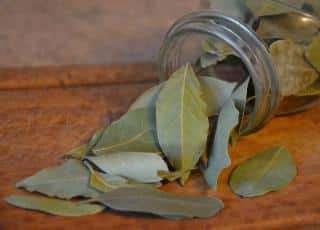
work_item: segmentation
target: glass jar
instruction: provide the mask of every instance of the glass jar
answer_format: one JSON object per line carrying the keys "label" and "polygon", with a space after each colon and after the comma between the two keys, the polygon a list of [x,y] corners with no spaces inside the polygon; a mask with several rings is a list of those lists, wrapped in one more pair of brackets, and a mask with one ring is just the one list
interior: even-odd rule
{"label": "glass jar", "polygon": [[[237,81],[240,85],[249,75],[251,82],[248,92],[255,99],[248,104],[247,112],[242,127],[242,134],[247,134],[262,128],[275,114],[282,115],[302,111],[316,103],[318,96],[297,96],[283,93],[286,86],[280,78],[281,74],[274,59],[270,53],[270,44],[277,41],[284,40],[293,45],[298,45],[302,50],[320,30],[320,0],[267,0],[263,1],[255,0],[209,0],[203,2],[204,6],[211,9],[194,12],[187,15],[178,20],[167,33],[161,48],[159,56],[159,63],[160,79],[165,80],[172,73],[187,62],[193,64],[196,73],[210,75],[228,81]],[[199,58],[205,56],[204,46],[212,43],[218,58],[215,64],[199,70]],[[309,85],[320,75],[316,70],[310,70],[312,73]],[[288,58],[295,58],[296,54],[288,51]],[[307,68],[314,68],[306,60]]]}

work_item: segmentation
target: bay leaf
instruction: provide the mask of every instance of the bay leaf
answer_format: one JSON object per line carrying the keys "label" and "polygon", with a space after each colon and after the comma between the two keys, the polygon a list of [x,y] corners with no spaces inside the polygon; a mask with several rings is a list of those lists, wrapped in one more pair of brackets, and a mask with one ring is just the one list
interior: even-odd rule
{"label": "bay leaf", "polygon": [[95,189],[102,192],[106,192],[110,191],[116,187],[106,181],[100,174],[93,169],[89,163],[85,161],[84,163],[89,170],[90,172],[90,186]]}
{"label": "bay leaf", "polygon": [[216,188],[218,177],[222,170],[227,167],[231,164],[231,162],[228,151],[228,146],[230,134],[233,128],[238,124],[239,118],[239,113],[234,104],[233,100],[230,98],[222,108],[219,114],[218,119],[216,124],[216,128],[213,141],[209,151],[209,157],[208,161],[207,166],[204,170],[204,175],[207,182],[209,186],[215,190]]}
{"label": "bay leaf", "polygon": [[83,156],[84,157],[88,152],[88,148],[89,148],[88,144],[83,144],[79,146],[74,148],[75,149],[70,150],[66,155],[66,156],[76,159],[81,160]]}
{"label": "bay leaf", "polygon": [[313,20],[306,17],[301,16],[301,14],[295,13],[290,13],[288,14],[283,14],[275,16],[269,17],[261,17],[259,25],[257,32],[258,36],[264,39],[291,39],[297,42],[307,41],[318,32],[320,27],[319,23],[318,23]]}
{"label": "bay leaf", "polygon": [[320,72],[320,33],[318,33],[312,40],[311,42],[306,49],[306,51],[305,55],[310,64],[319,72]]}
{"label": "bay leaf", "polygon": [[282,96],[288,96],[296,94],[300,91],[306,88],[314,82],[318,78],[318,74],[305,60],[304,55],[304,51],[303,47],[297,44],[290,40],[280,40],[271,44],[269,49],[271,54],[274,66],[279,79],[280,84],[280,88]]}
{"label": "bay leaf", "polygon": [[130,111],[123,116],[117,121],[110,125],[104,132],[100,140],[92,150],[95,155],[116,152],[125,152],[130,151],[135,152],[160,152],[156,135],[155,113],[154,109],[148,108],[135,109],[137,110]]}
{"label": "bay leaf", "polygon": [[282,146],[275,146],[258,153],[251,158],[239,164],[231,174],[229,183],[231,188],[233,192],[241,196],[246,197],[253,197],[262,195],[272,191],[276,191],[280,190],[288,185],[293,179],[296,175],[296,167],[294,161],[286,148]]}
{"label": "bay leaf", "polygon": [[201,84],[202,90],[205,100],[207,103],[207,112],[208,110],[207,116],[210,117],[214,115],[217,115],[223,105],[228,99],[232,94],[233,90],[235,89],[236,83],[232,83],[228,82],[212,77],[200,77],[199,79]]}
{"label": "bay leaf", "polygon": [[199,217],[202,218],[208,218],[214,215],[223,208],[223,202],[216,198],[174,195],[160,190],[138,187],[127,187],[113,190],[100,196],[96,201],[110,208],[118,211],[147,213],[169,218],[176,219]]}
{"label": "bay leaf", "polygon": [[89,153],[90,153],[92,149],[100,139],[103,133],[104,129],[98,129],[91,138],[88,143],[84,144],[81,145],[73,149],[66,154],[69,157],[80,160],[84,157]]}
{"label": "bay leaf", "polygon": [[159,170],[157,174],[158,174],[158,176],[171,182],[183,177],[187,174],[190,173],[191,170],[185,171],[163,171]]}
{"label": "bay leaf", "polygon": [[242,84],[238,86],[234,92],[233,91],[232,97],[235,105],[238,110],[240,115],[239,120],[239,124],[237,128],[232,132],[231,139],[235,140],[242,135],[241,134],[241,130],[242,128],[245,115],[246,105],[248,101],[247,96],[248,92],[248,88],[250,80],[250,77],[248,77]]}
{"label": "bay leaf", "polygon": [[306,88],[296,94],[295,96],[319,96],[320,94],[320,79],[317,80],[312,84]]}
{"label": "bay leaf", "polygon": [[103,211],[104,207],[100,205],[94,204],[86,204],[76,203],[68,201],[50,198],[32,196],[20,195],[14,195],[5,198],[6,202],[16,207],[32,210],[39,211],[55,215],[69,217],[77,217],[95,214]]}
{"label": "bay leaf", "polygon": [[206,68],[210,66],[214,65],[218,63],[220,59],[218,55],[214,54],[207,53],[200,56],[200,62],[201,68]]}
{"label": "bay leaf", "polygon": [[151,88],[146,91],[138,98],[136,100],[130,107],[128,111],[133,110],[150,107],[154,107],[162,86],[163,84],[161,83]]}
{"label": "bay leaf", "polygon": [[[205,102],[202,98],[201,86],[190,65],[187,64],[175,72],[167,81],[164,85],[159,95],[156,105],[156,119],[158,139],[162,150],[175,170],[179,171],[180,170],[186,171],[194,168],[205,149],[206,145],[206,141],[208,133],[209,123],[207,116],[207,107]],[[186,180],[188,174],[184,174],[187,175],[183,178],[182,182]]]}
{"label": "bay leaf", "polygon": [[[276,15],[288,13],[293,11],[293,9],[287,7],[274,1],[269,1],[249,0],[244,0],[244,1],[249,9],[257,16]],[[299,9],[301,8],[304,0],[290,0],[290,5]],[[281,2],[281,1],[282,0],[278,1]]]}
{"label": "bay leaf", "polygon": [[89,177],[90,175],[88,171],[81,161],[70,159],[58,166],[53,167],[46,169],[40,171],[34,175],[23,180],[15,185],[19,188],[24,188],[31,192],[38,192],[46,195],[52,197],[56,197],[64,199],[70,199],[74,197],[93,197],[98,196],[99,192],[89,187]]}
{"label": "bay leaf", "polygon": [[121,176],[132,179],[138,182],[145,183],[152,183],[161,181],[161,178],[157,174],[158,171],[168,171],[168,168],[165,162],[159,155],[154,153],[138,152],[120,152],[116,153],[106,154],[94,157],[87,157],[86,159],[91,163],[104,172],[112,175],[116,175]]}

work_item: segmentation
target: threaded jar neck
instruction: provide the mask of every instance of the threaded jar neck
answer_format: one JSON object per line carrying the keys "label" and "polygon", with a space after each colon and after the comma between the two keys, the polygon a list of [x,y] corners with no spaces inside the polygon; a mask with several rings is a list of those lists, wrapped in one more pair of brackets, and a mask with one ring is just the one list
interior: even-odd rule
{"label": "threaded jar neck", "polygon": [[255,102],[253,110],[248,116],[242,127],[241,134],[246,134],[251,133],[262,127],[275,113],[280,100],[280,92],[278,79],[273,68],[271,59],[263,43],[258,39],[253,31],[245,25],[233,18],[211,10],[203,10],[186,15],[176,22],[168,32],[164,40],[159,56],[159,62],[160,80],[165,80],[176,70],[182,65],[188,62],[192,62],[192,60],[187,60],[183,52],[183,48],[182,44],[195,36],[205,36],[214,38],[227,44],[237,55],[242,61],[246,68],[253,83],[255,92]]}

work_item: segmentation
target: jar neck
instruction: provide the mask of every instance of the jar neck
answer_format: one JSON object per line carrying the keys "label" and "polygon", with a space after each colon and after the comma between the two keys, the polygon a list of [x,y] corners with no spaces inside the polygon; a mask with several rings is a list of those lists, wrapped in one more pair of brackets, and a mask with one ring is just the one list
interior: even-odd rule
{"label": "jar neck", "polygon": [[249,114],[242,127],[241,134],[246,134],[251,133],[262,127],[275,113],[280,100],[280,96],[279,83],[272,65],[271,59],[263,43],[258,39],[253,31],[240,22],[235,19],[211,10],[205,10],[192,13],[185,16],[176,22],[168,32],[164,40],[159,56],[159,62],[160,80],[166,80],[170,74],[183,65],[182,48],[181,43],[195,34],[199,34],[214,38],[224,42],[233,50],[242,61],[245,66],[254,85],[255,93],[255,103],[253,111]]}

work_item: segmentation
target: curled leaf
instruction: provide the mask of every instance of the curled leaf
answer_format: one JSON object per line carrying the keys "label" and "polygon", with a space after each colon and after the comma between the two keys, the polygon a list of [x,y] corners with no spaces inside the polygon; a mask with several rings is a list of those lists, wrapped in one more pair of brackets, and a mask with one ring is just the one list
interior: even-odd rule
{"label": "curled leaf", "polygon": [[229,99],[227,103],[223,107],[220,112],[218,118],[215,132],[213,141],[209,151],[209,157],[208,161],[207,166],[204,170],[204,175],[207,182],[209,186],[215,190],[216,188],[218,177],[222,170],[231,164],[231,162],[228,151],[228,146],[230,134],[233,128],[238,124],[239,118],[239,113],[234,104],[232,99]]}

